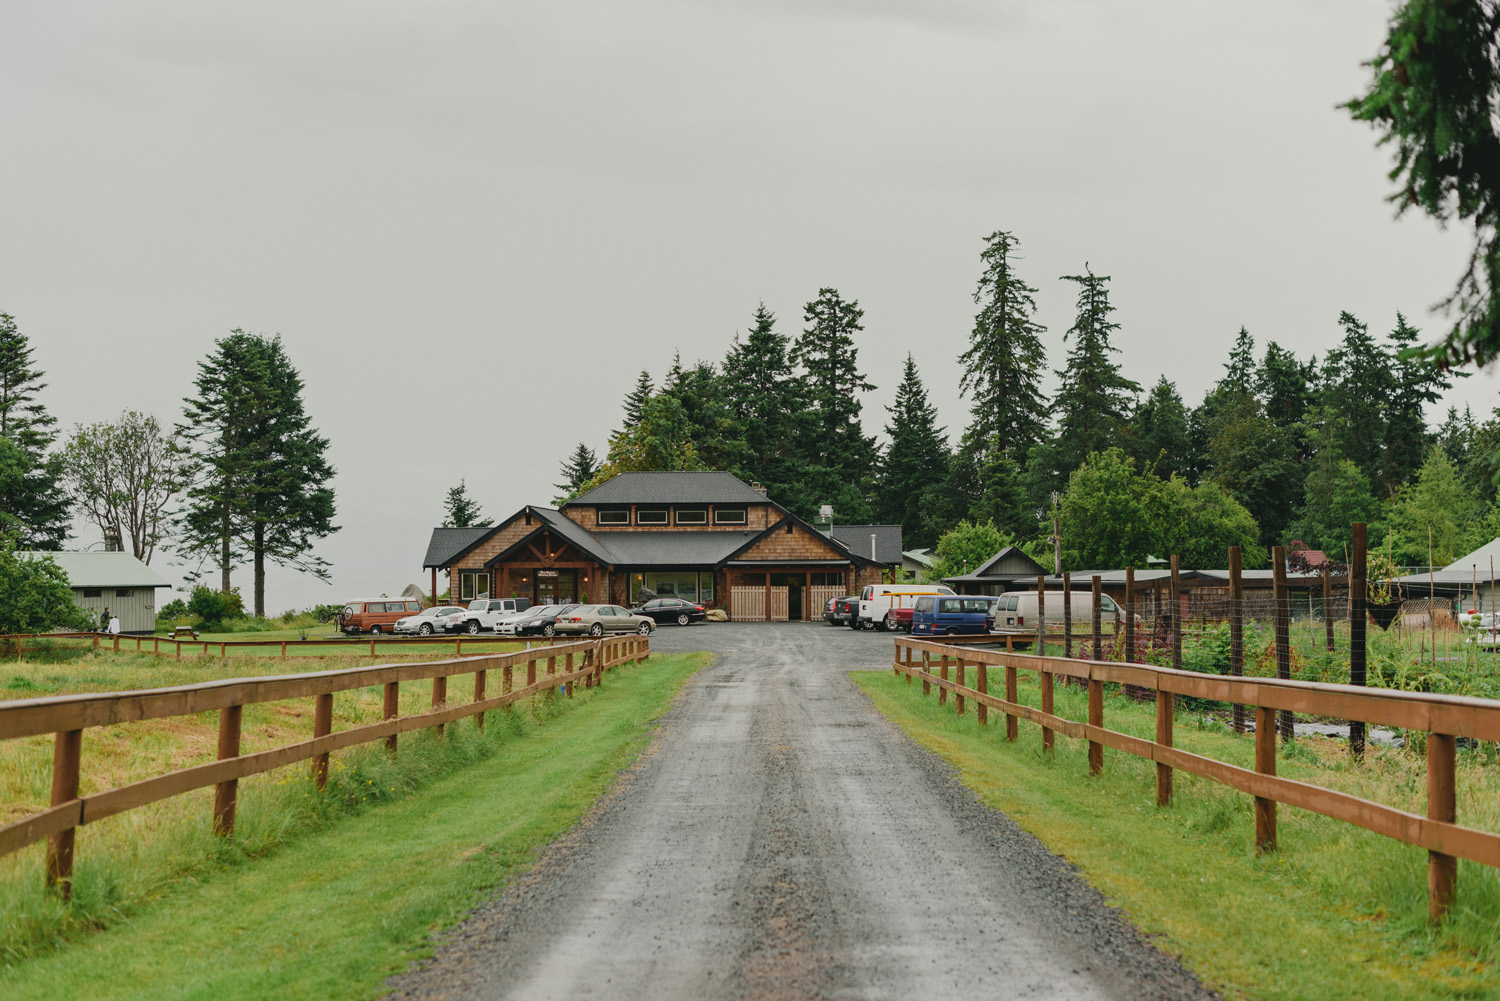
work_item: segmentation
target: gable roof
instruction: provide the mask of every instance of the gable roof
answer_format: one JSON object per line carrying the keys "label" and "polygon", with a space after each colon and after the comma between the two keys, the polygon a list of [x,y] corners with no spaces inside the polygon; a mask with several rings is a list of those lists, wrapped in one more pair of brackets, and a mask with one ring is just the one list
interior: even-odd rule
{"label": "gable roof", "polygon": [[929,547],[911,550],[904,550],[901,555],[903,559],[910,560],[925,567],[932,567],[936,562],[933,550]]}
{"label": "gable roof", "polygon": [[[1012,545],[1003,548],[968,576],[975,578],[1001,576],[1027,576],[1050,575],[1049,571],[1017,546]],[[1007,561],[1021,561],[1021,567],[1011,571],[1001,571],[998,566]]]}
{"label": "gable roof", "polygon": [[496,526],[462,528],[440,527],[433,529],[423,564],[423,569],[446,567],[456,556],[496,530]]}
{"label": "gable roof", "polygon": [[643,471],[620,473],[591,490],[566,503],[562,507],[626,504],[732,504],[769,503],[766,494],[753,488],[732,474],[724,471]]}
{"label": "gable roof", "polygon": [[[831,537],[849,551],[871,562],[887,565],[899,564],[902,560],[902,525],[848,525],[834,524],[830,530]],[[875,536],[873,556],[871,552],[871,535]]]}
{"label": "gable roof", "polygon": [[120,551],[96,551],[48,552],[18,551],[16,555],[25,558],[51,557],[67,575],[71,588],[111,587],[172,587],[169,582],[132,554]]}
{"label": "gable roof", "polygon": [[1500,538],[1496,538],[1470,553],[1455,559],[1449,566],[1431,573],[1421,572],[1397,578],[1401,583],[1424,584],[1428,583],[1472,586],[1476,575],[1482,585],[1489,582],[1491,561],[1500,566]]}

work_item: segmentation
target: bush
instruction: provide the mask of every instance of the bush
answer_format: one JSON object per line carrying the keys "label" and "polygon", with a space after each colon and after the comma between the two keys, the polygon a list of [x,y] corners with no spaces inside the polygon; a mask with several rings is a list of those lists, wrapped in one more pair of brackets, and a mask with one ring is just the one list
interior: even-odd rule
{"label": "bush", "polygon": [[225,620],[244,618],[244,608],[243,601],[237,589],[226,591],[215,590],[201,584],[194,586],[185,609],[191,614],[199,617],[204,631],[221,631]]}
{"label": "bush", "polygon": [[96,627],[94,620],[74,603],[72,590],[66,574],[50,556],[23,557],[17,556],[14,539],[6,538],[0,545],[0,633],[40,633],[55,629],[86,630]]}

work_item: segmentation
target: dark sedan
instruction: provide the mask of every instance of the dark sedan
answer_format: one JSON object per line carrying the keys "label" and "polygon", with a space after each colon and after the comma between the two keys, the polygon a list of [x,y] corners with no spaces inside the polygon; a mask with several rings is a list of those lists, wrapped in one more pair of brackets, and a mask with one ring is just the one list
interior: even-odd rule
{"label": "dark sedan", "polygon": [[832,625],[848,625],[858,612],[858,596],[844,596],[830,599],[826,604],[823,616],[825,621]]}
{"label": "dark sedan", "polygon": [[694,622],[705,621],[706,613],[702,605],[675,598],[657,598],[631,609],[632,614],[647,616],[659,624],[668,622],[684,626]]}
{"label": "dark sedan", "polygon": [[577,604],[554,605],[534,607],[497,626],[497,632],[504,632],[518,636],[538,634],[548,636],[554,635],[556,631],[555,626],[559,615],[568,613],[581,606]]}

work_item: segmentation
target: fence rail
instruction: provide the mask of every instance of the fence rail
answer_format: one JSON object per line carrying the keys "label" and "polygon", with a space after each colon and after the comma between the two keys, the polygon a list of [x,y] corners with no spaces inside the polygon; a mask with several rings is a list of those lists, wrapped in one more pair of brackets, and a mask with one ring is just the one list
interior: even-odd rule
{"label": "fence rail", "polygon": [[[1426,849],[1429,853],[1429,903],[1432,920],[1439,920],[1451,904],[1459,857],[1500,869],[1500,835],[1457,825],[1455,777],[1456,738],[1500,741],[1500,701],[1280,679],[1223,677],[1155,666],[980,650],[918,639],[895,639],[894,673],[922,681],[923,696],[938,688],[940,705],[952,694],[958,716],[974,701],[978,723],[987,725],[990,708],[1006,714],[1007,739],[1015,740],[1020,718],[1042,726],[1044,750],[1052,750],[1054,732],[1089,742],[1090,774],[1102,772],[1106,747],[1157,762],[1157,805],[1171,803],[1173,770],[1180,769],[1231,787],[1255,797],[1256,849],[1267,852],[1276,848],[1276,803],[1299,807]],[[1428,814],[1424,816],[1309,783],[1276,776],[1276,712],[1291,711],[1359,721],[1426,733]],[[1173,747],[1174,699],[1179,696],[1226,702],[1255,709],[1255,769],[1249,769]],[[1156,737],[1148,740],[1104,728],[1103,689],[1105,682],[1156,690]],[[1088,684],[1088,721],[1069,720],[1054,714],[1054,679],[1058,675]],[[1041,710],[1018,703],[1017,671],[1035,672],[1041,684]],[[988,694],[988,671],[992,666],[1004,670],[1005,698]]]}
{"label": "fence rail", "polygon": [[202,648],[201,653],[207,656],[212,648],[218,648],[220,657],[226,657],[230,649],[279,647],[285,657],[289,649],[334,646],[368,646],[370,656],[375,656],[378,646],[403,645],[455,645],[456,656],[462,656],[463,644],[523,643],[548,645],[568,641],[567,637],[484,635],[416,636],[397,636],[389,634],[363,637],[340,636],[317,639],[282,640],[202,640],[140,634],[112,634],[87,631],[34,634],[0,634],[0,650],[10,653],[38,652],[46,647],[25,647],[26,641],[49,641],[74,639],[91,640],[94,649],[116,652],[149,652],[156,656],[175,655],[180,660],[183,648]]}
{"label": "fence rail", "polygon": [[[325,788],[331,751],[380,740],[394,754],[400,733],[444,725],[472,715],[482,728],[486,712],[564,685],[570,697],[576,681],[591,687],[601,684],[606,670],[650,657],[649,639],[634,635],[563,643],[549,647],[479,657],[239,679],[118,693],[69,695],[0,702],[0,740],[55,734],[50,807],[0,828],[0,856],[47,838],[47,881],[66,895],[70,890],[75,828],[119,813],[211,785],[215,786],[214,830],[232,837],[239,779],[311,758],[317,788]],[[89,728],[208,712],[219,711],[218,759],[85,796],[79,796],[82,735]],[[310,697],[314,699],[314,738],[251,754],[239,753],[243,706]],[[383,685],[383,721],[332,732],[333,694]],[[431,710],[416,715],[398,716],[400,683],[432,680]],[[453,705],[448,698],[448,678],[473,674],[473,700]],[[487,697],[487,674],[501,671],[500,695]],[[524,684],[517,685],[516,668],[524,669]]]}

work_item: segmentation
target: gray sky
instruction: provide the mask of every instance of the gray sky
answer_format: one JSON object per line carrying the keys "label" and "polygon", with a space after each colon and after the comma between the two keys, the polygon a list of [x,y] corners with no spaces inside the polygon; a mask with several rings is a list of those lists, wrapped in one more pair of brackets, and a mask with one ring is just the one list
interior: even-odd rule
{"label": "gray sky", "polygon": [[[335,564],[334,585],[274,572],[267,597],[272,610],[388,592],[422,579],[420,562],[445,491],[463,477],[491,516],[551,499],[561,460],[581,437],[601,452],[637,371],[721,355],[762,299],[792,334],[819,286],[835,286],[867,311],[860,360],[878,389],[865,399],[866,428],[877,431],[910,350],[953,435],[966,423],[955,358],[967,341],[982,236],[1000,227],[1016,232],[1056,368],[1075,287],[1056,278],[1090,265],[1112,280],[1125,373],[1147,385],[1164,372],[1194,404],[1216,377],[1239,325],[1307,356],[1336,342],[1341,308],[1386,332],[1398,308],[1427,330],[1466,257],[1469,235],[1414,216],[1396,223],[1384,199],[1389,156],[1335,105],[1361,88],[1390,12],[1387,2],[980,2],[973,0],[570,2],[111,3],[0,4],[0,310],[16,315],[51,383],[43,400],[64,425],[112,418],[128,407],[176,420],[200,358],[231,328],[282,334],[306,381],[309,412],[331,440],[342,529],[318,550]],[[1488,375],[1465,380],[1450,396],[1485,417],[1498,401]]]}

